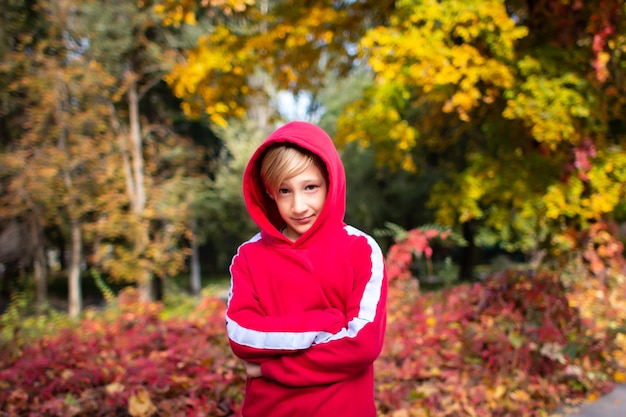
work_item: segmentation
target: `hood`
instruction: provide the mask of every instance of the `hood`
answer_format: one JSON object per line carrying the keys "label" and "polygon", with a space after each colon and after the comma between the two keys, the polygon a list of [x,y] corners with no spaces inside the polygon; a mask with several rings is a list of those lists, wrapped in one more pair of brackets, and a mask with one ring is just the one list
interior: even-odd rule
{"label": "hood", "polygon": [[292,244],[280,231],[284,225],[275,203],[267,194],[259,174],[260,170],[260,159],[268,147],[275,143],[288,142],[306,149],[318,155],[326,165],[329,179],[328,192],[324,207],[314,225],[292,245],[301,246],[326,235],[338,227],[343,227],[346,201],[346,183],[344,167],[332,140],[325,131],[310,123],[297,121],[288,123],[274,131],[259,147],[252,156],[245,170],[243,180],[243,193],[247,209],[251,217],[260,228],[264,238],[277,242]]}

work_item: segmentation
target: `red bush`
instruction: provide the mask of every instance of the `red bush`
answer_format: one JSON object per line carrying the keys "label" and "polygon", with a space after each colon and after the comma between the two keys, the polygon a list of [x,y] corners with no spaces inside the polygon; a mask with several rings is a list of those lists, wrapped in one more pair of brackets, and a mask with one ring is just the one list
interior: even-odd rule
{"label": "red bush", "polygon": [[218,416],[237,415],[244,381],[234,358],[230,355],[223,328],[224,304],[221,300],[207,299],[190,319],[177,319],[163,320],[159,318],[160,308],[158,304],[141,304],[135,301],[121,299],[120,315],[114,320],[105,324],[98,320],[83,320],[77,331],[68,329],[53,337],[42,338],[23,349],[20,356],[0,373],[0,415],[9,416],[149,416],[157,410],[159,416]]}
{"label": "red bush", "polygon": [[[388,326],[385,348],[376,365],[376,397],[380,414],[390,416],[540,416],[553,409],[563,400],[575,401],[610,389],[612,372],[616,369],[609,356],[616,347],[608,326],[600,326],[602,317],[617,321],[625,315],[608,305],[594,321],[586,320],[573,305],[590,297],[566,295],[556,275],[547,272],[529,273],[511,271],[482,283],[467,284],[437,292],[420,294],[415,279],[395,279],[390,282]],[[224,329],[224,302],[208,297],[187,318],[163,319],[160,304],[142,304],[129,292],[120,297],[118,312],[112,319],[107,316],[83,320],[76,330],[67,329],[54,336],[36,340],[22,349],[18,357],[0,351],[0,416],[238,416],[245,382],[243,368],[230,351]]]}
{"label": "red bush", "polygon": [[386,415],[404,409],[418,416],[541,416],[554,409],[563,401],[578,401],[593,393],[603,393],[611,388],[614,365],[608,356],[614,346],[611,334],[581,320],[577,310],[571,307],[557,277],[547,272],[537,274],[511,271],[482,283],[467,284],[437,292],[406,296],[418,290],[412,280],[397,280],[391,282],[389,318],[385,349],[377,364],[379,410]]}

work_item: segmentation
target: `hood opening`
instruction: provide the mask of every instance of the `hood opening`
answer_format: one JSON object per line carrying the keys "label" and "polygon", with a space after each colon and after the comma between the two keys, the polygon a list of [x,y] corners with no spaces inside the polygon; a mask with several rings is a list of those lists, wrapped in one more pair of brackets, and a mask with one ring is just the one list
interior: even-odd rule
{"label": "hood opening", "polygon": [[260,228],[263,234],[279,240],[291,243],[286,237],[282,236],[281,229],[285,223],[279,213],[275,202],[268,194],[260,175],[261,162],[269,148],[276,144],[283,143],[289,144],[317,155],[323,163],[323,172],[328,186],[328,190],[324,207],[314,225],[294,243],[300,244],[313,236],[324,235],[324,231],[338,226],[342,227],[345,210],[345,174],[342,162],[331,138],[318,126],[305,122],[290,122],[273,132],[259,147],[252,156],[244,173],[243,184],[243,191],[247,209],[250,215]]}

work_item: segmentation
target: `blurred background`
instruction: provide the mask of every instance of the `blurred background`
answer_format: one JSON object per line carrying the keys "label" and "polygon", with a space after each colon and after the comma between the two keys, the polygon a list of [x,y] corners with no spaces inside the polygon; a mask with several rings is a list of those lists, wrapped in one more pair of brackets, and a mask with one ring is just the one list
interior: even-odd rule
{"label": "blurred background", "polygon": [[446,245],[433,241],[434,254],[425,267],[417,257],[411,271],[422,283],[471,282],[512,265],[561,265],[575,261],[602,279],[623,270],[626,168],[625,139],[626,19],[623,1],[537,0],[399,1],[381,0],[136,0],[2,0],[0,23],[0,298],[3,310],[18,293],[34,309],[52,306],[77,317],[86,305],[101,303],[104,291],[135,285],[144,300],[160,300],[171,290],[197,295],[203,287],[228,280],[228,265],[238,245],[255,233],[241,197],[241,173],[252,151],[267,134],[288,120],[306,120],[320,125],[333,137],[346,167],[348,182],[347,222],[374,235],[386,251],[405,231],[421,227],[452,233]]}

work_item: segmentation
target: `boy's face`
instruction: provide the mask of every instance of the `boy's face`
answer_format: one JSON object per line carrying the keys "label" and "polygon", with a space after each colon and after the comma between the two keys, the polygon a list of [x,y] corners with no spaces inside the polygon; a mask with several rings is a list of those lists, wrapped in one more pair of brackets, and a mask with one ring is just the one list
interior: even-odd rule
{"label": "boy's face", "polygon": [[327,185],[323,175],[319,168],[312,164],[305,171],[293,177],[286,179],[281,183],[279,189],[271,196],[276,202],[280,214],[282,218],[286,223],[286,228],[283,233],[290,240],[295,241],[311,227],[317,219],[324,206],[327,194]]}

